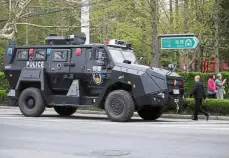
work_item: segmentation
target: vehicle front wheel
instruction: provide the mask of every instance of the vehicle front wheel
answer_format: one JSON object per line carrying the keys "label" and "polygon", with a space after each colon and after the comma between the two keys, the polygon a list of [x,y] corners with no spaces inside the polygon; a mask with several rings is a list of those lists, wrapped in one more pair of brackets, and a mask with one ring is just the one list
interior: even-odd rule
{"label": "vehicle front wheel", "polygon": [[157,119],[162,115],[163,111],[163,107],[144,107],[144,108],[138,111],[138,115],[145,120],[155,120]]}
{"label": "vehicle front wheel", "polygon": [[77,107],[71,107],[59,106],[55,106],[54,109],[60,116],[69,116],[75,113],[77,109]]}
{"label": "vehicle front wheel", "polygon": [[135,109],[134,102],[132,96],[127,91],[121,90],[115,90],[111,92],[110,92],[107,97],[105,103],[105,110],[108,117],[111,121],[118,122],[125,122],[130,120],[134,113]]}
{"label": "vehicle front wheel", "polygon": [[18,105],[20,109],[20,110],[24,116],[31,117],[39,117],[44,112],[45,108],[45,102],[40,90],[36,88],[28,88],[23,91],[22,92],[20,96],[18,101]]}

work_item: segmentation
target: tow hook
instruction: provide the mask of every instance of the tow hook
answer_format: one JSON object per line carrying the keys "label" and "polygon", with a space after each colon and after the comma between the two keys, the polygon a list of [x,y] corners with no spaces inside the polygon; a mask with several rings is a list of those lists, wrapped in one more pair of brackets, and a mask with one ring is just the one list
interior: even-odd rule
{"label": "tow hook", "polygon": [[177,114],[179,110],[179,106],[178,102],[179,104],[179,99],[174,99],[175,104],[176,102],[176,106]]}

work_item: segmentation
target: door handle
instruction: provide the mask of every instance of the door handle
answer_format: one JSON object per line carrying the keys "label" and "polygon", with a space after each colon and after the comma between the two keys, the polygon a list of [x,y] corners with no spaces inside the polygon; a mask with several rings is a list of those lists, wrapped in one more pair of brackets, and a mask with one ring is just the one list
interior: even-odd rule
{"label": "door handle", "polygon": [[69,63],[64,63],[64,66],[75,66],[75,63],[73,62]]}
{"label": "door handle", "polygon": [[76,63],[72,62],[68,65],[71,66],[75,66],[75,64]]}
{"label": "door handle", "polygon": [[69,63],[64,63],[65,68],[67,66],[69,66]]}

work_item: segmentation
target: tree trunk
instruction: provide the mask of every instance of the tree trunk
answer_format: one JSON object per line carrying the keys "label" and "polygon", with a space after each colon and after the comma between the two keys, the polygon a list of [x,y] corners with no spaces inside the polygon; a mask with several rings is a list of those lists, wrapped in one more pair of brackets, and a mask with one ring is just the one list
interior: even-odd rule
{"label": "tree trunk", "polygon": [[157,0],[150,0],[151,14],[151,22],[152,38],[152,51],[151,51],[153,59],[154,62],[152,64],[157,67],[159,67],[159,53],[158,49],[157,36],[157,10],[156,8],[157,4]]}
{"label": "tree trunk", "polygon": [[219,23],[218,19],[219,17],[218,13],[219,14],[218,12],[220,8],[219,4],[219,0],[215,0],[214,9],[213,8],[214,12],[213,10],[214,17],[214,21],[215,37],[215,42],[214,46],[215,56],[215,63],[216,61],[215,68],[216,66],[215,72],[219,72]]}
{"label": "tree trunk", "polygon": [[189,7],[189,0],[184,0],[184,33],[188,33],[189,28],[188,27],[188,21]]}
{"label": "tree trunk", "polygon": [[173,1],[171,0],[169,1],[170,11],[170,29],[171,27],[170,32],[173,33],[174,32],[173,19],[173,4],[172,6]]}
{"label": "tree trunk", "polygon": [[179,28],[179,1],[177,0],[175,0],[175,5],[176,19],[176,31],[178,34]]}
{"label": "tree trunk", "polygon": [[[141,64],[146,64],[146,58],[147,52],[145,43],[146,39],[146,22],[145,17],[142,21],[142,27],[143,31],[142,36],[142,41],[145,41],[141,43],[142,45],[142,51],[144,54],[143,63]],[[145,8],[145,2],[142,2],[142,10],[146,9]]]}
{"label": "tree trunk", "polygon": [[[192,0],[193,4],[192,2],[192,10],[195,10],[195,16],[197,23],[197,24],[201,24],[203,21],[202,22],[203,18],[202,16],[199,16],[204,14],[201,14],[203,10],[202,9],[204,8],[200,7],[202,5],[203,7],[204,4],[198,0]],[[203,51],[202,52],[199,45],[198,48],[196,50],[196,59],[197,57],[196,64],[196,71],[201,72],[202,68],[202,63]],[[198,37],[199,39],[200,41],[202,37],[202,36],[201,32],[200,32]],[[192,25],[195,25],[193,21]]]}
{"label": "tree trunk", "polygon": [[[184,0],[184,33],[188,33],[189,28],[188,27],[188,6],[189,0]],[[183,51],[185,52],[186,56],[186,67],[188,73],[190,71],[189,56],[189,52],[191,51],[188,50]]]}

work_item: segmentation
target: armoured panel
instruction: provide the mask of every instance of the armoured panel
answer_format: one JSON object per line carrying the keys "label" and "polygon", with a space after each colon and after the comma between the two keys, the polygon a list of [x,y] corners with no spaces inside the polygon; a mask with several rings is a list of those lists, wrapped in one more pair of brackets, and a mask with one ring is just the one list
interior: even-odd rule
{"label": "armoured panel", "polygon": [[25,71],[24,69],[22,73],[24,73],[22,75],[25,80],[25,78],[34,79],[39,79],[40,77],[40,70],[33,70],[25,69]]}
{"label": "armoured panel", "polygon": [[79,104],[79,97],[68,96],[60,95],[51,95],[48,99],[48,105],[52,105],[65,106],[78,106]]}
{"label": "armoured panel", "polygon": [[147,73],[146,73],[142,75],[141,78],[143,86],[144,89],[146,94],[157,92],[161,90],[162,90],[159,84],[158,85],[158,81],[152,80]]}
{"label": "armoured panel", "polygon": [[79,97],[80,96],[79,91],[79,81],[77,80],[73,80],[72,84],[71,85],[67,94],[67,96],[74,96]]}
{"label": "armoured panel", "polygon": [[15,97],[15,90],[11,89],[7,94],[8,97]]}

